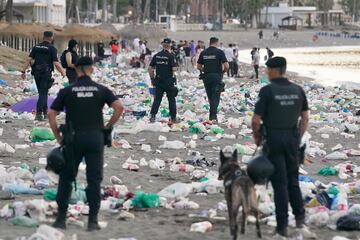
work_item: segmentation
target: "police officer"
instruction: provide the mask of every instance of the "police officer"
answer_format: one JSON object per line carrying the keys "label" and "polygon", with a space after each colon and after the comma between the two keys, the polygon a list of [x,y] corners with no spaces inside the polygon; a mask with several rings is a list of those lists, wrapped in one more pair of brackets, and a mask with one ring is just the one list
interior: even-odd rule
{"label": "police officer", "polygon": [[[291,206],[296,219],[296,226],[299,232],[306,238],[315,238],[316,236],[304,225],[305,213],[301,191],[299,186],[298,175],[300,162],[299,153],[300,142],[302,137],[308,126],[308,102],[304,90],[299,86],[289,81],[284,75],[286,71],[286,59],[282,57],[276,57],[267,61],[268,76],[271,83],[260,90],[259,99],[255,107],[255,112],[252,121],[253,136],[255,141],[258,146],[263,143],[267,146],[267,151],[268,157],[275,167],[275,172],[270,179],[274,190],[274,197],[276,209],[276,214],[277,226],[276,231],[278,239],[283,239],[287,236],[288,216],[288,202],[290,201]],[[261,120],[263,124],[263,129],[261,132]]]}
{"label": "police officer", "polygon": [[35,120],[40,121],[44,120],[44,118],[47,118],[47,111],[48,107],[47,104],[48,92],[52,85],[52,72],[55,66],[57,70],[61,73],[62,77],[65,77],[65,73],[61,65],[58,60],[57,54],[57,50],[52,44],[53,40],[53,33],[50,31],[45,31],[43,37],[43,42],[33,47],[32,51],[26,61],[24,68],[22,72],[22,79],[26,79],[25,72],[31,64],[32,72],[34,76],[39,96],[37,104],[37,109],[36,116]]}
{"label": "police officer", "polygon": [[202,51],[200,55],[197,63],[197,67],[200,71],[204,84],[210,107],[209,120],[214,123],[218,122],[217,121],[217,109],[219,105],[220,101],[221,92],[223,91],[224,85],[222,80],[223,74],[229,70],[229,64],[226,57],[224,52],[218,48],[219,40],[213,36],[210,40],[210,46],[206,50]]}
{"label": "police officer", "polygon": [[[76,64],[76,71],[78,75],[77,81],[73,84],[61,90],[52,105],[48,115],[50,126],[58,142],[62,143],[63,139],[69,139],[65,136],[61,136],[57,125],[56,116],[66,108],[66,127],[72,132],[73,140],[70,147],[65,140],[65,152],[66,166],[60,173],[58,192],[56,199],[58,206],[58,213],[57,218],[53,225],[55,227],[65,229],[66,227],[65,223],[68,206],[72,190],[72,183],[76,178],[78,166],[84,157],[87,166],[86,170],[86,174],[88,185],[86,190],[86,194],[90,209],[89,213],[88,230],[91,231],[100,229],[98,223],[97,217],[100,206],[101,198],[100,187],[103,177],[104,151],[104,129],[109,129],[114,125],[122,114],[123,108],[121,103],[109,89],[92,81],[91,76],[93,72],[92,59],[88,57],[81,57]],[[114,109],[114,113],[104,128],[103,112],[102,112],[105,103]]]}
{"label": "police officer", "polygon": [[166,37],[162,42],[163,50],[154,55],[150,64],[148,70],[152,83],[156,90],[153,104],[151,110],[150,122],[155,122],[156,118],[164,93],[166,93],[168,99],[169,105],[170,118],[170,123],[176,122],[177,109],[176,108],[176,99],[175,99],[177,95],[176,80],[173,73],[177,70],[177,65],[175,60],[175,56],[170,52],[172,40]]}

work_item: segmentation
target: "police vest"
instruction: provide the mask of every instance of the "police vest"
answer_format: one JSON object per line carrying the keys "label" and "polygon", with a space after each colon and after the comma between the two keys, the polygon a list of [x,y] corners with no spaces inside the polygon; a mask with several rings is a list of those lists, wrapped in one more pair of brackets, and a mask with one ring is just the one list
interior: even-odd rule
{"label": "police vest", "polygon": [[283,86],[278,84],[272,83],[270,85],[272,95],[267,112],[268,114],[264,120],[264,124],[266,128],[273,129],[288,129],[297,128],[298,122],[301,112],[303,100],[302,93],[300,87],[294,84]]}
{"label": "police vest", "polygon": [[51,71],[55,70],[53,68],[52,57],[52,53],[49,45],[46,45],[42,43],[40,43],[34,47],[35,54],[34,59],[34,64],[32,65],[33,71],[40,73],[42,73]]}

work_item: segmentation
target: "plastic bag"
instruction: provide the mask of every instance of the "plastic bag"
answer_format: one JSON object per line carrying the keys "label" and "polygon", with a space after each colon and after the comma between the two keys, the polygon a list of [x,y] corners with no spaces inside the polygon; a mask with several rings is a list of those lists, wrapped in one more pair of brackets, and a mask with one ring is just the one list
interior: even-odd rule
{"label": "plastic bag", "polygon": [[324,167],[317,173],[320,175],[324,176],[328,176],[337,175],[338,171],[337,173],[337,170],[331,167]]}
{"label": "plastic bag", "polygon": [[177,182],[173,184],[168,186],[160,191],[158,194],[161,197],[169,198],[173,199],[176,198],[185,197],[189,195],[192,190],[192,186],[190,184],[180,183],[182,182]]}
{"label": "plastic bag", "polygon": [[42,193],[42,191],[32,188],[28,185],[23,183],[22,184],[18,183],[5,183],[3,186],[3,190],[7,192],[11,192],[14,194],[26,194],[41,195]]}
{"label": "plastic bag", "polygon": [[331,160],[347,160],[348,158],[347,154],[344,154],[346,153],[335,151],[337,152],[334,152],[325,156],[326,159]]}
{"label": "plastic bag", "polygon": [[329,216],[328,212],[321,212],[314,214],[310,216],[306,222],[307,225],[312,225],[316,226],[320,228],[326,226],[329,220]]}
{"label": "plastic bag", "polygon": [[49,201],[54,201],[56,198],[57,193],[57,189],[53,188],[50,188],[44,191],[44,200]]}
{"label": "plastic bag", "polygon": [[181,141],[177,141],[177,140],[175,141],[165,141],[163,145],[160,146],[160,148],[169,149],[184,149],[185,147],[185,143]]}
{"label": "plastic bag", "polygon": [[55,137],[51,130],[48,128],[40,128],[36,127],[32,129],[30,135],[30,140],[33,142],[41,142],[50,140],[51,141],[55,140]]}
{"label": "plastic bag", "polygon": [[29,218],[30,217],[22,216],[18,216],[20,217],[15,217],[15,218],[11,220],[11,223],[15,225],[27,227],[37,227],[39,224],[37,220]]}
{"label": "plastic bag", "polygon": [[214,127],[210,129],[211,133],[216,134],[224,134],[225,131],[223,131],[225,130],[219,127]]}
{"label": "plastic bag", "polygon": [[156,208],[160,206],[160,200],[159,195],[155,194],[156,193],[151,193],[137,192],[135,196],[132,200],[132,205],[133,207],[146,208]]}
{"label": "plastic bag", "polygon": [[360,216],[352,215],[347,215],[340,218],[337,223],[337,230],[348,231],[359,231],[360,229]]}

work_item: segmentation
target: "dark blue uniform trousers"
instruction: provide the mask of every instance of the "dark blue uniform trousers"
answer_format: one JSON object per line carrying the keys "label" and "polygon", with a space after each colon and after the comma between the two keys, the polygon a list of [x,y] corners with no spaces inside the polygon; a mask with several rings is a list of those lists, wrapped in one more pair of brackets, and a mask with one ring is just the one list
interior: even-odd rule
{"label": "dark blue uniform trousers", "polygon": [[39,114],[43,113],[46,114],[47,112],[48,107],[47,103],[48,99],[48,93],[51,86],[50,87],[51,81],[51,72],[46,72],[44,73],[38,74],[34,74],[34,76],[38,92],[39,98],[38,96],[37,107],[37,113]]}
{"label": "dark blue uniform trousers", "polygon": [[269,149],[269,159],[273,164],[276,170],[270,180],[274,190],[274,197],[276,210],[277,230],[280,233],[284,231],[288,225],[288,206],[289,200],[297,222],[301,224],[304,222],[305,214],[302,195],[300,190],[298,177],[299,165],[299,149],[300,139],[298,131],[293,129],[285,130],[271,130],[267,129],[266,135],[266,142]]}
{"label": "dark blue uniform trousers", "polygon": [[[63,213],[67,211],[72,191],[72,185],[76,178],[78,167],[82,160],[85,159],[86,165],[86,176],[88,185],[85,191],[90,210],[89,215],[97,215],[99,211],[101,202],[101,183],[103,178],[104,148],[104,135],[102,130],[92,130],[88,131],[80,131],[75,133],[74,147],[73,154],[68,153],[69,149],[65,149],[66,163],[66,167],[60,174],[57,197],[55,198],[58,205],[59,212]],[[73,159],[69,159],[72,154]]]}

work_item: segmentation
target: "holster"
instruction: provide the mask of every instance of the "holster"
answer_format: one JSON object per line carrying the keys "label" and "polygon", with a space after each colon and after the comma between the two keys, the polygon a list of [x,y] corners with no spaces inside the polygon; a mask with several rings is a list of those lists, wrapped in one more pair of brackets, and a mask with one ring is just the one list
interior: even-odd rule
{"label": "holster", "polygon": [[219,91],[221,92],[225,92],[225,84],[222,80],[219,84]]}
{"label": "holster", "polygon": [[75,182],[75,177],[77,173],[77,166],[75,161],[75,155],[74,151],[75,145],[75,132],[73,128],[71,123],[65,124],[67,125],[62,124],[59,129],[62,135],[62,142],[61,144],[64,148],[64,155],[66,162],[66,167],[72,174],[73,179]]}
{"label": "holster", "polygon": [[109,127],[111,128],[106,128],[103,130],[104,136],[104,145],[110,148],[112,145],[112,135],[113,127]]}

